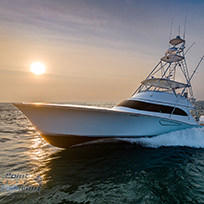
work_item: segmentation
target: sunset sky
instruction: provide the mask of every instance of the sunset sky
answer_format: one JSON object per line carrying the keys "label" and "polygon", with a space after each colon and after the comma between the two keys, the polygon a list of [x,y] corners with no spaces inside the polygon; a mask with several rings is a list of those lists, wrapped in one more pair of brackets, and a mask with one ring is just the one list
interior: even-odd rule
{"label": "sunset sky", "polygon": [[[0,102],[7,102],[33,101],[54,102],[116,102],[129,97],[132,93],[158,62],[168,47],[170,27],[173,18],[172,38],[177,35],[180,29],[183,35],[184,21],[187,12],[186,37],[188,48],[195,40],[196,43],[187,55],[190,73],[204,53],[204,1],[174,0],[170,1],[158,0],[38,0],[0,0]],[[204,61],[200,67],[192,82],[195,97],[199,100],[204,100]],[[36,75],[30,72],[30,65],[35,61],[42,62],[46,67],[46,72],[41,75]]]}

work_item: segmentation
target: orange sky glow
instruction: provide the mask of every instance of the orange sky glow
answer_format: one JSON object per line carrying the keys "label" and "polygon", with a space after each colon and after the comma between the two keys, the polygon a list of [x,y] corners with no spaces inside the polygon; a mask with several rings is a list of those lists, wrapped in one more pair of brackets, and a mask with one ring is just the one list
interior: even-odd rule
{"label": "orange sky glow", "polygon": [[[182,31],[186,11],[189,7],[186,34],[188,47],[196,40],[196,44],[188,54],[190,72],[204,53],[204,2],[180,1],[175,9],[169,1],[155,1],[130,1],[91,1],[87,0],[81,1],[43,1],[13,0],[0,2],[0,42],[1,46],[0,53],[0,102],[7,102],[33,101],[52,102],[117,102],[129,97],[158,62],[168,47],[169,33],[172,16],[174,20],[174,28],[172,32],[173,37],[178,34],[178,27],[180,24]],[[193,81],[194,96],[199,100],[204,100],[204,63],[203,63]],[[38,76],[30,72],[30,65],[35,61],[42,62],[46,67],[46,72]]]}

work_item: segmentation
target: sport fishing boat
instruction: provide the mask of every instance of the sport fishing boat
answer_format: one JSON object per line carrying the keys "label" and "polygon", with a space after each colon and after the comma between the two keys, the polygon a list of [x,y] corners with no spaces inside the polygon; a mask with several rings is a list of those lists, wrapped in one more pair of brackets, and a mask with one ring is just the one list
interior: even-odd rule
{"label": "sport fishing boat", "polygon": [[[52,145],[59,147],[66,148],[74,145],[101,139],[114,138],[125,138],[148,137],[154,136],[172,131],[199,126],[198,115],[196,112],[195,100],[191,84],[191,80],[204,57],[202,57],[192,74],[189,74],[185,57],[185,40],[178,36],[169,42],[169,48],[159,62],[134,93],[131,97],[123,101],[112,108],[108,108],[74,105],[35,103],[15,103],[14,105],[22,111],[32,123],[43,138]],[[179,82],[176,77],[179,72]],[[192,115],[192,110],[195,113]]]}

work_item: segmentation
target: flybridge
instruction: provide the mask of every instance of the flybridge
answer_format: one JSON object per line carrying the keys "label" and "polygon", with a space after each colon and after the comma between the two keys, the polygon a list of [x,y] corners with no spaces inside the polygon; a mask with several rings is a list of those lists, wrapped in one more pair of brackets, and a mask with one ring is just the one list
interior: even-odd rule
{"label": "flybridge", "polygon": [[174,81],[169,79],[165,79],[163,78],[164,79],[158,78],[150,78],[152,79],[147,79],[141,82],[144,85],[148,86],[157,87],[165,89],[177,89],[184,88],[189,85],[183,83]]}

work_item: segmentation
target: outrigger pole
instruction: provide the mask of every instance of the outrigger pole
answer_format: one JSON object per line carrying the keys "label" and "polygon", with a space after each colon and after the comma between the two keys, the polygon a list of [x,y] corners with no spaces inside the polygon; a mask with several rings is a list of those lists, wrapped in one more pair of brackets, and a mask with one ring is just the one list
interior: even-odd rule
{"label": "outrigger pole", "polygon": [[200,60],[193,72],[190,78],[189,79],[189,83],[195,74],[203,59],[204,59],[204,55],[203,55]]}

